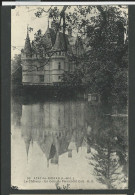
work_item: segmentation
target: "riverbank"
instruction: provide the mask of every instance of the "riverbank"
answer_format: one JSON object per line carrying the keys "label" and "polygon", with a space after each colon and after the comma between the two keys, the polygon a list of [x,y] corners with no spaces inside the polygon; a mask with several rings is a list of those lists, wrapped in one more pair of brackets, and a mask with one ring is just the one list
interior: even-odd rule
{"label": "riverbank", "polygon": [[84,98],[84,93],[85,95],[86,91],[85,87],[81,86],[72,87],[72,86],[42,86],[44,85],[38,86],[39,85],[33,86],[24,86],[20,84],[18,85],[13,84],[11,88],[11,93],[14,95],[19,95],[24,96],[31,95],[37,97],[39,96],[44,98],[48,97],[53,98],[54,97],[61,98],[70,98],[68,97],[77,98]]}

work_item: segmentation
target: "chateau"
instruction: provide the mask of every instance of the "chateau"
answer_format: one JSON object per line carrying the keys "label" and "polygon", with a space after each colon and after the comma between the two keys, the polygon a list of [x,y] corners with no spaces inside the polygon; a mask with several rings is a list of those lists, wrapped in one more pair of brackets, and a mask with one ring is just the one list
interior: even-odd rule
{"label": "chateau", "polygon": [[24,49],[21,50],[22,72],[22,84],[25,85],[56,85],[61,83],[62,81],[62,76],[64,72],[69,71],[74,71],[76,64],[75,59],[74,61],[73,56],[78,56],[83,54],[85,49],[81,38],[72,36],[72,31],[71,27],[68,31],[68,34],[62,34],[64,33],[56,30],[56,26],[53,21],[51,24],[51,28],[49,27],[49,23],[47,29],[44,35],[41,35],[37,37],[31,42],[30,41],[28,29],[27,27],[27,35],[26,37]]}
{"label": "chateau", "polygon": [[[27,27],[27,34],[24,49],[21,50],[22,72],[22,85],[58,85],[62,83],[62,75],[66,72],[73,72],[80,62],[75,60],[78,59],[86,52],[91,50],[91,47],[86,44],[90,42],[91,37],[88,26],[87,31],[85,37],[81,38],[77,36],[75,38],[72,34],[72,30],[70,27],[67,34],[63,34],[57,27],[56,23],[52,22],[51,25],[51,29],[49,26],[49,22],[46,32],[42,35],[40,29],[31,43],[30,41],[29,34],[29,30]],[[118,22],[117,26],[118,32],[113,38],[111,44],[117,44],[124,43],[124,28],[122,23]],[[98,31],[98,28],[94,28],[94,31]],[[117,36],[118,33],[118,38]]]}

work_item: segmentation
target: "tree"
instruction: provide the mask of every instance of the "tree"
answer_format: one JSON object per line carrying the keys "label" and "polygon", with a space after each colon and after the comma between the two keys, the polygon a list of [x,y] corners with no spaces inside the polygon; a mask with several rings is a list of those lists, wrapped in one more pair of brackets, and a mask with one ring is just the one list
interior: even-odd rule
{"label": "tree", "polygon": [[97,122],[96,121],[96,125],[94,121],[91,124],[92,130],[90,135],[87,135],[88,140],[91,140],[89,144],[90,144],[93,149],[89,157],[88,158],[89,164],[92,165],[94,170],[93,173],[96,177],[97,180],[108,187],[108,189],[112,189],[127,187],[127,159],[128,148],[127,141],[127,120],[124,118],[119,117],[115,117],[104,115],[104,112],[101,107],[96,114],[96,112],[94,112],[94,117]]}
{"label": "tree", "polygon": [[[75,34],[79,36],[82,40],[87,52],[80,56],[75,55],[69,56],[76,63],[76,67],[74,72],[68,73],[64,73],[63,78],[64,84],[75,86],[79,84],[87,87],[90,92],[95,92],[101,94],[103,100],[107,102],[111,102],[119,104],[121,101],[125,103],[127,100],[127,76],[128,66],[127,60],[123,60],[123,58],[127,59],[128,44],[128,40],[124,41],[124,36],[125,28],[127,28],[127,15],[126,11],[127,7],[113,6],[73,6],[71,10],[71,6],[63,6],[62,11],[60,11],[58,7],[50,8],[49,17],[55,22],[59,20],[59,24],[58,28],[63,27],[64,36],[67,29],[72,28]],[[43,14],[43,9],[39,14]]]}

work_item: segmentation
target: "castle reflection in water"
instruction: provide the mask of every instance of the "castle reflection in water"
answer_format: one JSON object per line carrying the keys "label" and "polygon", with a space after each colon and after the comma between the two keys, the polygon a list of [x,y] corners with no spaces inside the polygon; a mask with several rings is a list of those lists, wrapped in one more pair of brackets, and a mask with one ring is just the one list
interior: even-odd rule
{"label": "castle reflection in water", "polygon": [[[99,176],[99,182],[106,183],[109,189],[113,188],[112,181],[115,181],[112,178],[113,173],[116,174],[114,170],[118,169],[118,163],[121,168],[121,173],[127,178],[128,173],[127,172],[128,167],[127,166],[128,137],[127,136],[127,118],[123,117],[111,117],[108,113],[110,109],[100,106],[95,106],[89,105],[89,103],[85,101],[73,101],[75,100],[63,101],[54,100],[39,102],[35,102],[23,101],[19,98],[15,97],[12,100],[12,125],[14,122],[15,126],[20,126],[21,131],[21,135],[24,141],[26,149],[26,155],[29,160],[29,148],[35,141],[39,147],[44,154],[46,159],[48,169],[50,163],[59,165],[59,156],[65,153],[68,158],[72,158],[73,153],[74,149],[78,153],[81,147],[86,147],[86,154],[91,154],[91,148],[93,148],[98,152],[96,157],[95,153],[91,159],[87,159],[89,164],[93,164],[90,162],[94,158],[98,163],[99,169],[95,166],[93,173],[96,175],[105,174],[103,175],[106,181],[101,181]],[[117,162],[115,163],[114,159],[114,155]],[[123,182],[127,182],[126,180]]]}
{"label": "castle reflection in water", "polygon": [[45,155],[48,162],[48,167],[49,165],[49,159],[51,159],[51,163],[53,163],[58,164],[59,160],[59,155],[68,151],[68,157],[72,157],[72,150],[76,150],[78,151],[82,144],[85,133],[83,110],[84,110],[84,104],[81,103],[73,105],[75,104],[66,103],[64,104],[47,103],[44,105],[23,105],[22,108],[22,114],[21,123],[23,128],[22,129],[22,135],[24,139],[26,146],[27,156],[28,154],[30,142],[36,141]]}
{"label": "castle reflection in water", "polygon": [[[48,162],[49,167],[49,159],[52,164],[59,164],[59,155],[67,152],[68,157],[72,159],[72,150],[76,150],[77,152],[82,145],[85,138],[87,134],[87,127],[85,123],[84,112],[85,106],[84,102],[47,102],[44,104],[40,104],[22,105],[22,110],[20,118],[22,136],[25,143],[27,156],[28,156],[30,144],[37,142],[42,151],[45,155]],[[87,151],[89,152],[89,143]],[[18,119],[18,113],[16,113],[17,117]]]}

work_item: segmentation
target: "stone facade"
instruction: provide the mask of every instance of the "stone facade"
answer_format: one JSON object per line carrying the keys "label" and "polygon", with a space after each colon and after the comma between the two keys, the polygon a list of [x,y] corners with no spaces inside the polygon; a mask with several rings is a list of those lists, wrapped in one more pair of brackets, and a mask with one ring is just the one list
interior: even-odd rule
{"label": "stone facade", "polygon": [[[51,28],[49,26],[44,34],[39,30],[35,36],[34,41],[30,42],[29,34],[27,28],[27,34],[24,49],[21,50],[22,72],[22,85],[56,85],[62,83],[62,76],[64,72],[73,72],[80,62],[76,62],[76,58],[80,58],[85,52],[89,52],[91,50],[91,46],[87,44],[91,41],[91,36],[89,32],[89,27],[87,30],[86,36],[82,38],[76,36],[75,38],[72,34],[72,29],[68,29],[68,34],[64,34],[58,30],[55,26],[52,21]],[[119,36],[113,36],[112,43],[115,44],[119,44],[124,43],[124,28],[122,23],[118,24],[118,32],[115,34]],[[97,28],[94,28],[94,32],[98,30]]]}
{"label": "stone facade", "polygon": [[[40,35],[40,40],[37,41],[35,37],[31,44],[28,31],[27,29],[27,36],[25,41],[25,45],[21,52],[22,68],[22,84],[25,85],[51,85],[60,84],[62,81],[62,76],[65,71],[74,71],[75,65],[75,63],[73,59],[71,59],[71,56],[76,55],[82,55],[84,50],[84,49],[79,38],[78,37],[74,37],[72,36],[72,32],[73,31],[69,30],[68,34],[63,35],[63,33],[55,30],[52,24],[52,28],[48,27],[44,35]],[[78,49],[77,50],[74,48],[78,47]]]}

